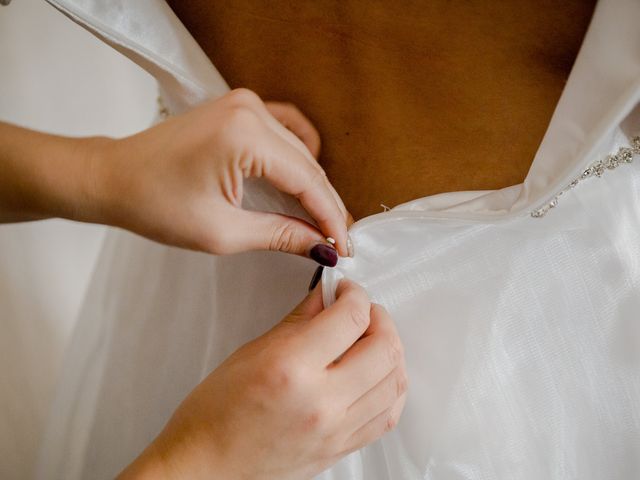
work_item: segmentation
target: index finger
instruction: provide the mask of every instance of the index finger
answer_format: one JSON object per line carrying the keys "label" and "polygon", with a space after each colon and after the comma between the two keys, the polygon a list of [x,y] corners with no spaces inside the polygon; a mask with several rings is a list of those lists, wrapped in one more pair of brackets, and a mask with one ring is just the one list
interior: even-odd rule
{"label": "index finger", "polygon": [[303,207],[316,222],[323,235],[335,239],[338,252],[341,256],[347,256],[347,228],[344,216],[329,186],[324,170],[315,162],[310,162],[292,145],[276,133],[270,131],[270,143],[272,149],[266,157],[267,163],[263,173],[266,179],[282,192],[290,194],[297,198]]}
{"label": "index finger", "polygon": [[336,291],[336,302],[308,321],[301,330],[298,338],[300,351],[300,358],[307,358],[309,362],[315,365],[329,366],[341,355],[346,351],[362,336],[369,326],[370,320],[370,304],[368,296],[362,287],[354,282],[347,280],[342,280],[339,284]]}
{"label": "index finger", "polygon": [[[254,111],[266,124],[272,130],[274,134],[279,136],[286,142],[299,151],[303,158],[307,160],[312,168],[318,171],[322,175],[324,182],[324,186],[329,192],[333,198],[338,208],[343,219],[343,223],[348,224],[352,219],[339,195],[329,181],[324,171],[305,144],[291,131],[276,119],[265,103],[256,95],[252,93]],[[336,246],[341,256],[348,256],[349,254],[346,242],[346,232],[344,242],[339,233],[327,233],[320,224],[320,220],[314,213],[301,197],[298,197],[306,211],[315,219],[325,236],[330,236],[336,240]],[[311,129],[315,130],[311,124],[302,113],[298,111],[301,117],[305,119]]]}
{"label": "index finger", "polygon": [[331,369],[337,384],[346,386],[342,392],[346,399],[354,401],[374,387],[396,368],[403,363],[402,345],[394,323],[386,310],[380,305],[372,304],[370,325],[364,336],[355,343]]}

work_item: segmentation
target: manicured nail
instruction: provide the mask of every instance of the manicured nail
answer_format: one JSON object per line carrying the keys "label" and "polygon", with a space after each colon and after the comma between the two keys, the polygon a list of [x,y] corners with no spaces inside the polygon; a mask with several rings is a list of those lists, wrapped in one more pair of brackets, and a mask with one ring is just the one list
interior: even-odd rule
{"label": "manicured nail", "polygon": [[313,275],[309,285],[308,290],[309,291],[313,290],[321,279],[324,268],[323,266],[318,266]]}
{"label": "manicured nail", "polygon": [[330,267],[334,267],[337,263],[338,259],[338,254],[335,248],[328,244],[317,244],[310,250],[309,254],[310,258],[311,258],[321,265]]}

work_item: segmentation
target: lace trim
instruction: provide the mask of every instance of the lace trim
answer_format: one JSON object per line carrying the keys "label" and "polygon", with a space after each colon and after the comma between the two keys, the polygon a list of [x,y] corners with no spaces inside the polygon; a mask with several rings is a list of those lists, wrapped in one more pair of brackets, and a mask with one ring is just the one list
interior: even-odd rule
{"label": "lace trim", "polygon": [[624,147],[620,147],[616,154],[607,155],[603,160],[598,160],[594,162],[589,166],[576,178],[553,197],[549,202],[530,212],[531,217],[536,218],[541,218],[550,210],[558,205],[559,199],[563,194],[573,189],[582,181],[592,177],[601,177],[606,170],[612,170],[622,165],[631,163],[636,155],[640,155],[640,136],[632,137],[631,146]]}

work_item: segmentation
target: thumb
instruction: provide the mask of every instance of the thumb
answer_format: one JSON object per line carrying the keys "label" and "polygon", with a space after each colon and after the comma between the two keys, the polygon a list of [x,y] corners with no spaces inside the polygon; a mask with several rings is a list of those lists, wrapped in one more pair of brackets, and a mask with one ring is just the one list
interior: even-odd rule
{"label": "thumb", "polygon": [[321,265],[331,267],[335,266],[338,260],[337,250],[326,239],[317,228],[299,218],[273,213],[239,210],[234,221],[238,234],[239,248],[249,250],[266,250],[279,251],[311,258]]}

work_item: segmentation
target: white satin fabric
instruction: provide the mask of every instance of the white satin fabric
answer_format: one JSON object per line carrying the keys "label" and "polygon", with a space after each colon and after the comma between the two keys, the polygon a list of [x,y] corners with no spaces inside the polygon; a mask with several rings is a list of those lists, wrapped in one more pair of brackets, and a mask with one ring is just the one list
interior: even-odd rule
{"label": "white satin fabric", "polygon": [[[525,183],[495,192],[459,192],[416,200],[358,222],[351,229],[356,257],[342,260],[322,277],[325,303],[331,303],[338,279],[345,276],[362,283],[373,298],[391,311],[404,341],[411,384],[406,410],[398,428],[378,442],[351,455],[318,477],[323,480],[512,479],[627,479],[640,477],[640,201],[640,168],[632,163],[583,182],[542,219],[531,218],[527,213],[554,196],[587,165],[624,144],[640,129],[637,107],[640,94],[640,3],[635,0],[602,0],[597,10],[570,78]],[[305,260],[268,252],[216,257],[161,246],[121,231],[108,235],[67,360],[39,462],[39,478],[110,478],[137,455],[159,430],[184,395],[234,349],[274,324],[302,297],[314,266]],[[57,8],[144,66],[159,79],[175,112],[226,90],[224,82],[163,1],[51,1]],[[253,206],[301,215],[299,205],[258,182],[249,187],[246,198]]]}

